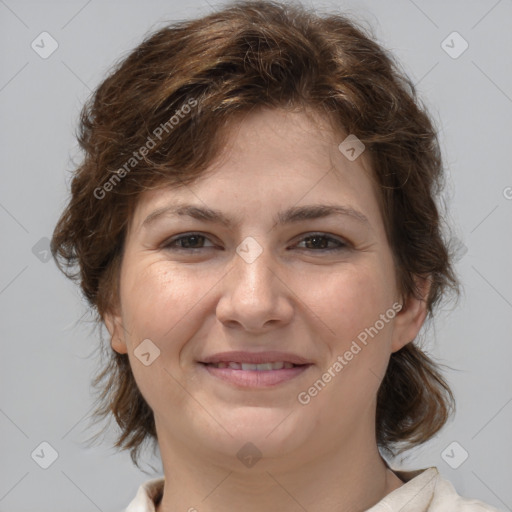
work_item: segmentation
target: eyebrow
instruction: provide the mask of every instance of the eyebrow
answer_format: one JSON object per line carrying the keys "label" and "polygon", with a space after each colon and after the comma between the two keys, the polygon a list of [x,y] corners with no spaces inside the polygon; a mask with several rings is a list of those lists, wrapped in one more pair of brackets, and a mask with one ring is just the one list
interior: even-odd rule
{"label": "eyebrow", "polygon": [[[363,213],[348,206],[323,204],[317,204],[297,207],[292,207],[286,210],[279,212],[274,219],[274,224],[280,225],[294,223],[302,221],[323,218],[331,216],[347,216],[360,222],[370,226],[370,222]],[[222,211],[205,207],[188,204],[167,206],[157,209],[148,215],[141,225],[142,228],[146,228],[160,218],[171,215],[184,216],[192,217],[197,220],[220,224],[232,229],[239,224],[236,220],[228,217]]]}

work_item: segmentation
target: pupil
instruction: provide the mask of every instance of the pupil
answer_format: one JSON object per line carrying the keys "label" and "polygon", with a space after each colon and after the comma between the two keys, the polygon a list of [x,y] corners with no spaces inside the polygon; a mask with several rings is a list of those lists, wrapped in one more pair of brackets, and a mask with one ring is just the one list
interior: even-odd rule
{"label": "pupil", "polygon": [[326,241],[324,237],[320,236],[316,236],[312,237],[308,237],[310,238],[308,240],[313,242],[313,246],[317,248],[319,247],[324,248],[325,248],[325,245]]}
{"label": "pupil", "polygon": [[[201,237],[197,235],[191,235],[184,239],[185,244],[187,247],[191,247],[194,248],[195,246],[194,240],[197,243]],[[192,243],[189,242],[192,241]]]}

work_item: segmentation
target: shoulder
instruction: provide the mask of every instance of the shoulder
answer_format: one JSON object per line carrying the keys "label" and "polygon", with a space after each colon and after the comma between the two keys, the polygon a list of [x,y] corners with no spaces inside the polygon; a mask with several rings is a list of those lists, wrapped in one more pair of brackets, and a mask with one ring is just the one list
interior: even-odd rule
{"label": "shoulder", "polygon": [[427,511],[438,512],[495,512],[499,512],[498,509],[488,504],[476,499],[467,498],[459,495],[450,481],[446,480],[439,476],[437,480],[431,504]]}
{"label": "shoulder", "polygon": [[[436,467],[432,467],[414,471],[395,471],[396,475],[406,483],[395,491],[398,498],[398,494],[411,501],[404,503],[404,512],[412,506],[411,510],[419,510],[427,512],[500,512],[499,510],[488,504],[476,499],[469,498],[459,495],[451,482],[443,478]],[[393,498],[393,492],[388,496]]]}
{"label": "shoulder", "polygon": [[[459,495],[450,481],[443,479],[435,466],[415,471],[393,471],[403,481],[403,485],[385,497],[367,512],[501,512],[496,508],[477,499],[467,498]],[[164,484],[164,477],[144,482],[139,488],[137,494],[124,512],[155,512],[155,503],[161,498]]]}
{"label": "shoulder", "polygon": [[163,492],[164,482],[164,478],[162,477],[146,481],[139,486],[136,496],[134,498],[123,512],[155,512],[155,505],[161,498]]}

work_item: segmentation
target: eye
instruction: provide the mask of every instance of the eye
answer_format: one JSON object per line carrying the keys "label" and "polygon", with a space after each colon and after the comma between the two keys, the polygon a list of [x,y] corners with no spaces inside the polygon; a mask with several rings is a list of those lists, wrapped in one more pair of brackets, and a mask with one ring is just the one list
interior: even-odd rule
{"label": "eye", "polygon": [[[331,251],[342,250],[348,248],[348,244],[341,240],[334,238],[323,233],[313,233],[303,238],[299,244],[303,242],[306,244],[306,248],[317,252],[322,251]],[[333,247],[327,247],[331,243],[337,244]]]}
{"label": "eye", "polygon": [[[173,238],[164,243],[163,247],[167,249],[190,250],[194,250],[204,248],[204,241],[208,240],[207,237],[199,233],[188,233],[190,234],[181,235]],[[209,246],[214,248],[214,245]]]}
{"label": "eye", "polygon": [[[300,242],[296,245],[298,247],[301,243],[305,243],[305,247],[299,247],[299,249],[311,250],[315,252],[343,250],[349,248],[348,244],[341,240],[327,235],[323,233],[312,233],[307,236],[302,238]],[[204,242],[209,240],[206,236],[199,233],[189,233],[173,237],[163,244],[163,248],[170,250],[177,250],[192,251],[214,247],[215,245],[204,246]]]}

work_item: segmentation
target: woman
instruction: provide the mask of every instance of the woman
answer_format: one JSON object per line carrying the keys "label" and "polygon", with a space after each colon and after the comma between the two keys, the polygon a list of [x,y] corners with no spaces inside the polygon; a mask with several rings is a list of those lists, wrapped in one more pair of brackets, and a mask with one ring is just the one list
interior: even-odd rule
{"label": "woman", "polygon": [[122,62],[100,86],[82,112],[80,142],[86,157],[73,178],[71,199],[56,228],[51,250],[67,276],[79,279],[83,292],[110,334],[111,359],[94,381],[102,391],[97,417],[114,416],[122,432],[115,446],[130,450],[135,464],[144,441],[158,442],[165,477],[144,483],[126,511],[356,511],[477,511],[495,509],[479,501],[462,498],[434,467],[411,472],[393,471],[383,457],[426,442],[442,428],[453,409],[453,395],[433,361],[413,344],[424,322],[447,293],[459,291],[435,202],[442,180],[442,164],[435,130],[412,87],[387,53],[349,19],[336,15],[320,17],[302,8],[268,2],[234,3],[204,18],[179,23],[152,34]]}

